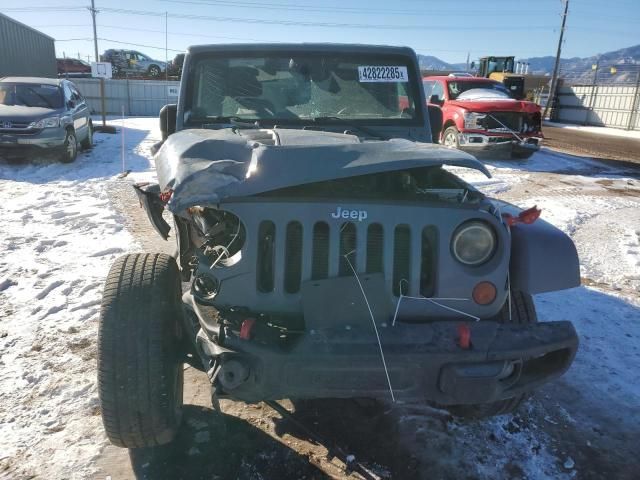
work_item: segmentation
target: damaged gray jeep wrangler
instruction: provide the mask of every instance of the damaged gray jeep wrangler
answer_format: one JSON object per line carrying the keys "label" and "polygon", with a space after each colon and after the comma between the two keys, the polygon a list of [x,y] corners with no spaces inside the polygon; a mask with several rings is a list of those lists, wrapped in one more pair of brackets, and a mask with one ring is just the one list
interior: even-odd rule
{"label": "damaged gray jeep wrangler", "polygon": [[537,322],[532,294],[579,286],[578,256],[570,238],[538,217],[539,209],[524,210],[487,197],[453,173],[464,167],[491,176],[484,165],[468,154],[433,144],[441,127],[440,111],[427,109],[415,53],[409,48],[326,44],[192,46],[186,54],[178,104],[164,107],[160,116],[163,143],[155,156],[158,184],[137,184],[135,189],[156,231],[167,240],[172,220],[177,247],[175,258],[161,254],[131,254],[116,260],[107,277],[101,311],[98,358],[101,410],[106,431],[113,444],[131,448],[155,446],[172,441],[181,421],[184,362],[208,373],[214,397],[252,402],[281,399],[370,398],[400,402],[429,402],[468,418],[512,412],[533,389],[563,374],[572,362],[579,343],[570,321]]}

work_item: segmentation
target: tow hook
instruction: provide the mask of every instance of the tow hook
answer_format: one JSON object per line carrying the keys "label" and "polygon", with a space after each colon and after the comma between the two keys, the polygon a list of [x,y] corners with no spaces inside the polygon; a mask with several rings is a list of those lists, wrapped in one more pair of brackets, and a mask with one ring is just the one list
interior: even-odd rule
{"label": "tow hook", "polygon": [[232,390],[238,387],[246,381],[249,377],[250,370],[244,363],[235,359],[225,360],[217,377],[224,390]]}

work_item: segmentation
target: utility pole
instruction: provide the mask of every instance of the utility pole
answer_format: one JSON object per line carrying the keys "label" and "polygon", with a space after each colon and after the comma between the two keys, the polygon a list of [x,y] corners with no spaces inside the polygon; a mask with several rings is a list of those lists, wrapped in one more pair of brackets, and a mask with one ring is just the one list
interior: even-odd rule
{"label": "utility pole", "polygon": [[466,62],[466,70],[464,71],[469,72],[469,62],[470,58],[470,54],[469,50],[467,55]]}
{"label": "utility pole", "polygon": [[561,54],[561,50],[566,22],[566,19],[568,11],[569,0],[564,0],[564,10],[561,27],[555,62],[554,67],[549,95],[542,117],[543,119],[547,116],[550,105],[553,101],[555,97],[555,93],[557,88],[558,78],[558,73]]}
{"label": "utility pole", "polygon": [[165,81],[168,82],[168,12],[165,11]]}
{"label": "utility pole", "polygon": [[[95,8],[95,0],[91,0],[91,6],[90,10],[92,15],[93,27],[94,40],[95,58],[96,63],[100,61],[98,50],[98,44],[96,24],[96,17],[97,11]],[[102,119],[102,128],[106,130],[106,123],[105,100],[105,83],[104,78],[100,77],[100,82],[101,107]]]}

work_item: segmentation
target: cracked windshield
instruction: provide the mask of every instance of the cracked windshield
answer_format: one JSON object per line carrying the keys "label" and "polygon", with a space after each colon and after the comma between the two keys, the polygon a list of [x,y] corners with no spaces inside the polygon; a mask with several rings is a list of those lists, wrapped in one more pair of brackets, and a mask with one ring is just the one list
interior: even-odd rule
{"label": "cracked windshield", "polygon": [[393,57],[330,54],[325,56],[313,55],[275,55],[255,57],[207,58],[196,59],[193,69],[194,75],[187,96],[186,121],[199,122],[229,117],[241,120],[264,120],[290,122],[301,120],[327,119],[412,121],[416,118],[415,104],[416,100],[415,85],[411,84],[405,59]]}

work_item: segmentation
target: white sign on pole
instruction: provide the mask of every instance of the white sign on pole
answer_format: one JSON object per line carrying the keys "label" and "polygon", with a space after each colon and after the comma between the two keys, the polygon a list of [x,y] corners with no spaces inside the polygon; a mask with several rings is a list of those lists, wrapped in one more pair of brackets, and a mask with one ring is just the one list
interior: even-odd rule
{"label": "white sign on pole", "polygon": [[112,67],[110,62],[91,62],[91,71],[92,77],[96,78],[100,78],[111,79],[112,77]]}
{"label": "white sign on pole", "polygon": [[177,97],[179,94],[179,86],[167,86],[167,90],[168,96]]}

